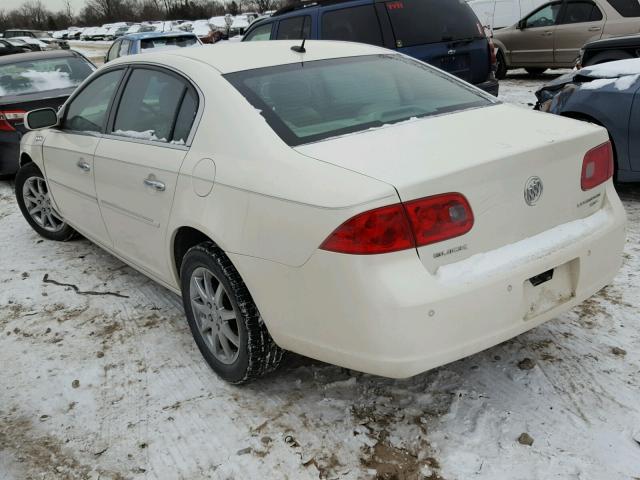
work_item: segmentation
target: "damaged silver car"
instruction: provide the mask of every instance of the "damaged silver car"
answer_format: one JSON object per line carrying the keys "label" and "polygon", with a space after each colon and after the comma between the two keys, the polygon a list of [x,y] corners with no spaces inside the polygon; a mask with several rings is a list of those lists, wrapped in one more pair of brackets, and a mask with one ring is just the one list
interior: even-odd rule
{"label": "damaged silver car", "polygon": [[618,182],[640,182],[640,58],[600,64],[573,71],[554,80],[536,92],[537,103],[534,109],[594,123],[605,127],[608,131],[614,148],[615,162],[615,177]]}

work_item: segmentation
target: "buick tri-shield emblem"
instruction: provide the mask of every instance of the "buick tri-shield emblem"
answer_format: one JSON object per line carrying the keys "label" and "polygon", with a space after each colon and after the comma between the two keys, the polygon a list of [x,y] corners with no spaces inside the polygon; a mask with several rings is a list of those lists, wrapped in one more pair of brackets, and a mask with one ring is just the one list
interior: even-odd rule
{"label": "buick tri-shield emblem", "polygon": [[543,185],[542,181],[539,177],[535,176],[528,179],[525,185],[524,192],[524,198],[527,204],[531,206],[536,204],[540,198],[543,192]]}

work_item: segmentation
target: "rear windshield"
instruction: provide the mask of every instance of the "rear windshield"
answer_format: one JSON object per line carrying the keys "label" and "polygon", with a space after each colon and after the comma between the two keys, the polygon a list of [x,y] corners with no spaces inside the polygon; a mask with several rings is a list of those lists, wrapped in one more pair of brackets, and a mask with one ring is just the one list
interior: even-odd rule
{"label": "rear windshield", "polygon": [[195,46],[198,43],[196,37],[192,35],[188,35],[184,36],[166,37],[145,39],[141,40],[141,50],[158,49],[169,49],[174,48]]}
{"label": "rear windshield", "polygon": [[225,75],[226,79],[257,109],[276,133],[289,145],[293,146],[417,118],[481,106],[491,105],[493,101],[469,87],[422,63],[397,54],[384,54],[299,63],[244,71]]}
{"label": "rear windshield", "polygon": [[484,37],[484,33],[475,14],[464,0],[393,0],[385,3],[393,27],[397,48],[431,43],[472,39]]}
{"label": "rear windshield", "polygon": [[75,87],[94,71],[94,67],[85,60],[77,57],[62,57],[28,61],[0,65],[0,95],[22,95],[36,92]]}

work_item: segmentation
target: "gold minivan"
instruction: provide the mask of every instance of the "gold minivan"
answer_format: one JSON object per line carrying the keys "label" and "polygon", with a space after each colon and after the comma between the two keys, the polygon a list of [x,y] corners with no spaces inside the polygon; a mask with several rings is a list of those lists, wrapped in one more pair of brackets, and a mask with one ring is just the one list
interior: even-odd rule
{"label": "gold minivan", "polygon": [[497,78],[505,78],[508,69],[524,67],[528,73],[535,75],[540,74],[549,68],[560,68],[573,67],[584,44],[601,38],[640,33],[640,0],[555,0],[542,5],[524,17],[515,25],[494,31],[493,41],[497,49],[498,67],[496,74]]}

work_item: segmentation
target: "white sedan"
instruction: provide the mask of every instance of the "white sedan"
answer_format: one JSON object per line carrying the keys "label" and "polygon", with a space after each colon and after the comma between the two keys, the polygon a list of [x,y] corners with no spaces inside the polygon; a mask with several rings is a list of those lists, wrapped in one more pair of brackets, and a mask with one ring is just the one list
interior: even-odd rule
{"label": "white sedan", "polygon": [[58,112],[46,109],[29,112],[25,122],[32,131],[23,137],[16,195],[27,222],[43,237],[68,241],[78,232],[170,290],[180,293],[196,344],[211,367],[228,382],[242,383],[277,367],[285,349],[352,369],[392,377],[407,377],[479,351],[524,332],[585,300],[607,284],[620,268],[626,217],[612,182],[613,154],[605,129],[590,124],[510,106],[437,69],[397,53],[356,43],[275,41],[223,45],[124,57],[108,64],[86,80]]}

